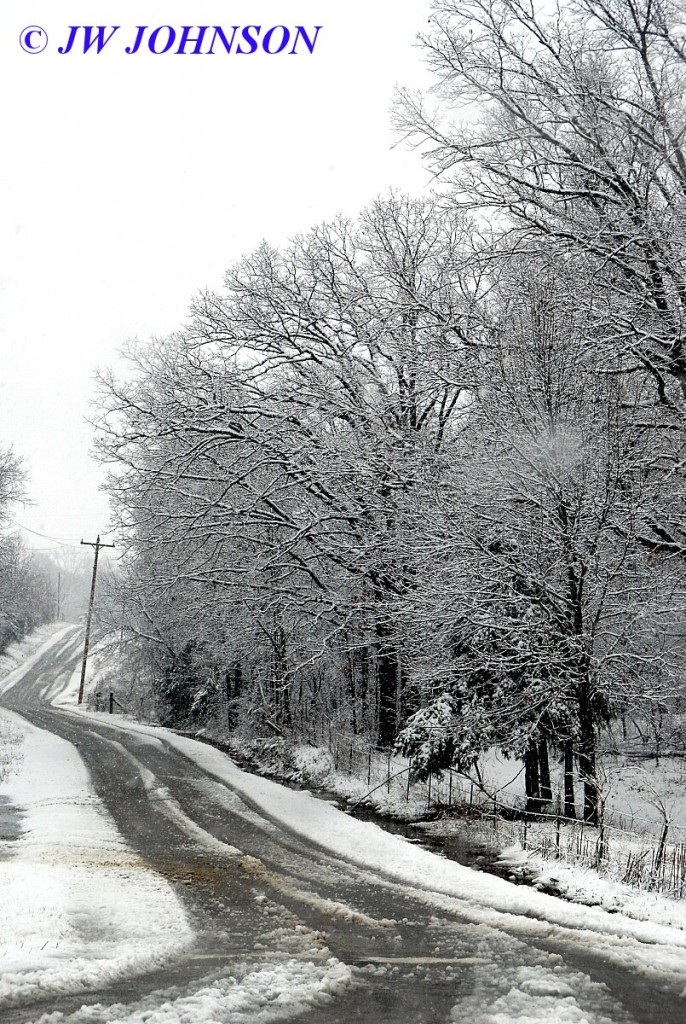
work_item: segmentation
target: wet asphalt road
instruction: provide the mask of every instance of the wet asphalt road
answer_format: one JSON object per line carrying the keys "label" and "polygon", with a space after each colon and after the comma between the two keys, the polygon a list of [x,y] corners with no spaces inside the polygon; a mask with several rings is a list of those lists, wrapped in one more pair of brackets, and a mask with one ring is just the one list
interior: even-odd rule
{"label": "wet asphalt road", "polygon": [[[146,995],[172,988],[192,988],[213,971],[238,963],[260,963],[285,955],[314,959],[333,956],[353,967],[354,984],[331,1003],[300,1015],[299,1020],[328,1024],[358,1021],[429,1024],[473,1020],[518,984],[521,968],[544,968],[566,978],[590,1024],[602,1018],[615,1024],[684,1024],[686,1007],[676,987],[660,985],[614,966],[579,946],[562,954],[551,939],[527,940],[494,928],[471,923],[456,905],[442,911],[403,887],[331,856],[267,819],[169,745],[114,728],[108,715],[99,723],[50,707],[49,699],[71,673],[80,658],[81,630],[75,629],[69,638],[42,656],[0,700],[4,706],[77,746],[99,795],[131,849],[151,868],[166,877],[181,900],[197,937],[193,949],[164,968],[90,993],[59,997],[0,1011],[0,1023],[25,1024],[57,1009],[67,1016],[85,1004],[134,1004]],[[198,839],[197,827],[219,842],[213,845]],[[162,787],[174,800],[157,799],[155,787]]]}

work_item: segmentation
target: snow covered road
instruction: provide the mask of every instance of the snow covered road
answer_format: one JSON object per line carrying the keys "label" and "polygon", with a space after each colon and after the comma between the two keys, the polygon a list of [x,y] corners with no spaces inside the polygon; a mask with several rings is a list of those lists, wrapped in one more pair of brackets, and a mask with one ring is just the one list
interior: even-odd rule
{"label": "snow covered road", "polygon": [[191,945],[193,936],[185,914],[169,883],[145,866],[128,847],[93,790],[84,764],[73,745],[4,711],[21,739],[22,766],[11,774],[3,789],[13,805],[22,810],[21,837],[11,845],[12,856],[0,864],[0,887],[4,907],[1,942],[0,1009],[36,998],[95,987],[132,972],[141,973],[174,957]]}
{"label": "snow covered road", "polygon": [[67,627],[0,684],[14,729],[23,734],[23,764],[1,790],[21,814],[19,837],[5,841],[0,869],[3,897],[0,1021],[88,1024],[98,1022],[263,1022],[301,1015],[303,1020],[405,1022],[469,1021],[475,1024],[625,1024],[678,1023],[686,1018],[686,935],[682,932],[568,904],[448,862],[370,824],[353,820],[328,804],[240,771],[223,753],[161,730],[77,711],[63,694],[77,662],[80,633]]}

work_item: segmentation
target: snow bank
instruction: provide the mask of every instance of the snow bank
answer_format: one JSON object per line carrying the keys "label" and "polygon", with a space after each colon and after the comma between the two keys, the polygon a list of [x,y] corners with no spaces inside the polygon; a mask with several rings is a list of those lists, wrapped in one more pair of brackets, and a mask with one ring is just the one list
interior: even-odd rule
{"label": "snow bank", "polygon": [[660,924],[686,929],[686,906],[684,902],[667,899],[661,894],[635,888],[599,874],[595,869],[583,865],[549,860],[523,849],[521,843],[517,842],[510,847],[503,849],[498,857],[498,864],[511,872],[513,878],[526,877],[533,886],[559,895],[568,900],[591,906],[598,906],[613,913],[622,913],[640,920],[650,920]]}
{"label": "snow bank", "polygon": [[2,786],[2,792],[22,812],[22,838],[0,844],[8,859],[0,861],[3,916],[0,938],[0,1008],[12,1005],[34,996],[86,990],[129,974],[138,974],[165,961],[187,948],[194,940],[182,908],[168,883],[132,854],[94,792],[86,768],[74,747],[51,733],[33,727],[19,717],[3,710],[0,714],[23,737],[21,765]]}

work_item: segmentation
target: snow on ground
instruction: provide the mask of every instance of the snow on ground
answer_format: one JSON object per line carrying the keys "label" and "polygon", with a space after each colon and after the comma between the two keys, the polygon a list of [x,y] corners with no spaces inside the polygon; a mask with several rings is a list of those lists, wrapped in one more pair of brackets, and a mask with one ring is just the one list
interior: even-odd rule
{"label": "snow on ground", "polygon": [[[95,794],[80,756],[74,746],[4,710],[0,717],[21,740],[22,755],[3,787],[3,795],[22,811],[21,838],[1,844],[9,858],[0,862],[3,916],[0,934],[0,1009],[37,997],[84,991],[156,967],[191,948],[194,939],[181,906],[167,882],[130,852]],[[315,946],[312,936],[290,928],[266,933],[263,940],[278,962],[247,961],[207,977],[187,990],[176,989],[152,993],[132,1005],[86,1007],[70,1016],[57,1011],[39,1018],[45,1024],[63,1021],[114,1024],[192,1024],[202,1020],[236,1024],[282,1020],[322,1004],[346,989],[351,981],[351,969]]]}
{"label": "snow on ground", "polygon": [[[410,821],[423,817],[431,805],[463,805],[473,799],[475,805],[491,807],[495,798],[499,805],[523,808],[526,802],[523,765],[518,759],[506,757],[494,748],[479,757],[474,782],[456,772],[433,779],[430,794],[426,785],[406,787],[408,760],[397,756],[390,758],[375,754],[368,768],[366,751],[362,757],[346,743],[333,755],[326,748],[300,744],[287,751],[295,776],[336,793],[350,802],[362,799],[379,813]],[[605,820],[619,834],[622,830],[655,842],[659,837],[666,818],[669,823],[669,843],[686,842],[686,759],[676,756],[661,756],[658,763],[644,752],[650,748],[629,738],[624,747],[619,743],[599,756],[599,769]],[[551,756],[551,782],[555,801],[558,793],[562,802],[564,788],[562,760]],[[576,780],[577,811],[581,812],[582,784],[577,775]],[[347,771],[349,754],[355,770]],[[388,775],[394,776],[391,785],[384,784]]]}
{"label": "snow on ground", "polygon": [[230,971],[215,972],[187,991],[176,988],[151,994],[132,1005],[99,1005],[85,1007],[73,1014],[52,1013],[42,1016],[34,1024],[193,1024],[219,1022],[223,1024],[265,1024],[289,1018],[305,1011],[324,1004],[347,989],[351,979],[351,970],[339,961],[330,958],[325,964],[289,960],[282,963],[260,965],[257,969],[236,964]]}
{"label": "snow on ground", "polygon": [[34,996],[86,990],[127,975],[141,973],[173,957],[191,945],[193,937],[182,908],[168,883],[138,860],[127,848],[114,824],[96,796],[83,763],[74,746],[52,734],[32,726],[19,717],[3,710],[0,715],[22,738],[21,759],[2,786],[2,792],[21,813],[21,838],[0,844],[7,859],[0,860],[0,890],[2,894],[2,924],[0,934],[0,1009]]}
{"label": "snow on ground", "polygon": [[[278,741],[247,743],[246,755],[262,775],[295,781],[309,788],[322,789],[343,799],[349,807],[360,801],[382,816],[410,823],[420,834],[456,843],[471,854],[481,853],[480,862],[493,863],[510,878],[569,900],[680,928],[686,927],[686,905],[655,892],[650,871],[656,840],[649,834],[638,836],[607,828],[605,834],[606,852],[601,874],[595,867],[598,831],[580,822],[560,822],[560,841],[556,844],[556,823],[554,818],[526,822],[480,815],[477,792],[475,796],[475,816],[443,814],[426,822],[428,794],[447,805],[465,808],[469,803],[469,781],[453,772],[452,785],[444,778],[439,786],[434,779],[430,795],[426,784],[407,785],[407,774],[388,783],[389,759],[377,753],[370,759],[368,753],[354,762],[350,745],[339,756],[340,769],[336,769],[336,752],[303,744],[291,745]],[[494,752],[482,761],[491,768],[484,781],[498,793],[510,783],[514,789],[518,780],[513,775],[513,764]],[[629,854],[643,874],[631,884],[622,884]],[[401,771],[408,763],[399,757],[390,760],[390,775]],[[665,794],[673,778],[661,774],[657,780]],[[678,776],[685,791],[682,767]],[[520,841],[526,842],[527,849],[523,851]],[[667,858],[674,849],[668,845]],[[641,768],[634,773],[640,780]]]}
{"label": "snow on ground", "polygon": [[[24,733],[24,763],[6,787],[14,803],[23,807],[25,835],[12,845],[16,855],[1,864],[0,880],[9,909],[3,967],[11,967],[0,983],[0,1007],[32,992],[67,991],[140,970],[191,940],[179,908],[163,880],[136,864],[96,799],[75,748],[14,718]],[[542,939],[558,952],[591,953],[659,981],[686,982],[686,933],[657,920],[639,921],[593,908],[577,906],[445,860],[375,826],[349,817],[331,804],[242,771],[219,750],[164,730],[75,708],[75,686],[59,698],[64,712],[136,733],[147,742],[171,744],[260,813],[329,852],[371,872],[370,883],[379,877],[403,884],[418,901],[492,935]],[[319,956],[297,956],[284,947],[279,962],[243,962],[217,973],[184,992],[157,993],[131,1006],[90,1008],[87,1016],[47,1014],[41,1024],[100,1022],[111,1024],[184,1024],[203,1019],[234,1023],[279,1019],[347,988],[351,972],[322,949]],[[603,1015],[587,1016],[572,991],[569,973],[535,965],[513,965],[494,973],[492,964],[484,966],[483,993],[475,992],[472,1011],[464,1002],[455,1007],[454,1019],[489,1024],[515,1020],[524,1024],[600,1022]],[[116,879],[116,902],[110,898],[110,879]],[[54,771],[53,764],[60,763],[59,785]],[[206,841],[200,829],[195,841]]]}
{"label": "snow on ground", "polygon": [[[334,736],[333,749],[277,740],[248,742],[241,751],[259,773],[277,779],[284,779],[340,796],[350,808],[359,802],[385,817],[410,823],[419,833],[455,845],[479,861],[515,879],[568,900],[674,926],[685,927],[684,903],[669,897],[682,892],[683,873],[680,840],[685,838],[686,802],[686,773],[683,759],[661,757],[659,770],[648,771],[643,763],[609,766],[606,795],[616,800],[605,812],[604,851],[600,872],[597,868],[599,830],[581,822],[557,821],[555,815],[528,820],[492,815],[493,799],[485,796],[483,789],[514,806],[525,806],[521,765],[492,750],[481,759],[480,772],[483,790],[456,772],[428,783],[407,784],[407,760],[355,748],[349,737],[337,746]],[[662,864],[655,868],[655,857],[665,820],[660,808],[668,815],[669,833]],[[457,814],[445,812],[436,817],[436,807],[457,809]],[[509,854],[497,860],[499,853],[518,848],[514,861]],[[433,810],[433,820],[422,820]],[[469,813],[473,797],[475,813]]]}
{"label": "snow on ground", "polygon": [[[612,913],[620,913],[639,920],[650,921],[681,929],[686,929],[686,906],[683,900],[676,901],[656,892],[622,883],[582,863],[540,856],[535,850],[523,848],[520,841],[509,842],[503,839],[503,833],[510,836],[514,828],[522,834],[522,826],[501,822],[499,828],[501,847],[495,861],[498,869],[511,880],[524,883],[546,892],[552,892],[567,900],[589,906],[598,906]],[[472,846],[483,845],[484,851],[498,844],[491,825],[483,825],[477,820],[466,822],[459,819],[441,818],[434,821],[417,824],[417,829],[427,835],[448,839],[452,837],[469,837]],[[537,823],[530,827],[529,834],[544,827]]]}
{"label": "snow on ground", "polygon": [[48,650],[55,648],[59,649],[59,641],[68,637],[73,633],[75,628],[73,624],[51,623],[39,628],[22,641],[9,647],[0,657],[0,693],[4,693],[16,685],[28,670],[33,667]]}
{"label": "snow on ground", "polygon": [[[614,749],[601,751],[597,760],[606,822],[621,829],[658,838],[666,817],[669,821],[672,842],[686,841],[686,763],[683,757],[661,756],[658,761],[646,755],[651,745],[638,743],[630,737],[626,742],[613,742]],[[523,806],[525,801],[524,772],[521,762],[507,758],[497,750],[491,750],[480,758],[479,767],[484,789],[505,804]],[[563,767],[560,759],[551,758],[551,781],[554,794],[563,794]],[[577,804],[581,801],[582,783],[576,778]]]}
{"label": "snow on ground", "polygon": [[[0,811],[10,812],[19,837],[0,841],[0,890],[2,894],[2,922],[0,926],[0,1010],[38,997],[83,992],[152,969],[191,949],[195,940],[181,906],[169,884],[130,851],[94,791],[82,759],[73,745],[9,712],[0,709],[1,774]],[[324,1004],[350,986],[351,968],[332,957],[317,935],[295,925],[276,927],[272,921],[262,940],[271,957],[265,964],[262,950],[253,958],[207,976],[188,988],[154,992],[130,1005],[84,1007],[74,1014],[48,1013],[39,1018],[43,1024],[65,1022],[100,1024],[196,1024],[201,1020],[235,1024],[275,1022]],[[73,626],[41,630],[2,661],[7,676],[0,682],[0,693],[16,685],[50,648],[59,653],[73,646]],[[44,695],[76,703],[80,670],[46,681]],[[200,838],[213,839],[197,828]],[[152,735],[146,742],[161,743]]]}
{"label": "snow on ground", "polygon": [[[348,805],[363,804],[379,815],[399,821],[412,822],[422,819],[437,801],[447,804],[450,792],[456,805],[463,804],[468,782],[454,771],[452,789],[445,779],[441,784],[433,778],[431,789],[424,783],[407,784],[408,759],[398,756],[390,756],[370,748],[365,740],[357,746],[348,737],[340,744],[332,735],[332,749],[307,743],[291,743],[282,739],[270,740],[241,741],[241,753],[262,775],[298,783],[305,787],[325,790],[343,799]],[[210,741],[226,739],[207,730],[197,730],[196,736],[208,735]]]}
{"label": "snow on ground", "polygon": [[[617,1009],[602,991],[602,986],[592,983],[585,975],[578,973],[572,974],[561,967],[556,971],[537,966],[504,967],[494,974],[493,967],[475,967],[475,987],[473,993],[454,1007],[451,1017],[452,1021],[467,1021],[471,1024],[613,1024],[617,1019]],[[598,1010],[589,1012],[586,1003],[589,997],[599,1006]]]}
{"label": "snow on ground", "polygon": [[[18,770],[22,760],[21,746],[22,734],[13,723],[6,719],[0,717],[0,784],[7,778],[12,771]],[[7,797],[2,796],[2,803],[8,802]]]}
{"label": "snow on ground", "polygon": [[353,972],[349,967],[331,956],[321,933],[312,931],[298,922],[289,911],[262,895],[255,895],[256,912],[265,924],[255,943],[255,955],[230,958],[228,964],[186,985],[157,990],[126,1004],[84,1006],[73,1013],[52,1012],[44,1014],[33,1024],[177,1024],[266,1024],[290,1018],[306,1010],[323,1006],[350,988]]}
{"label": "snow on ground", "polygon": [[[369,869],[408,887],[422,903],[455,913],[471,923],[491,926],[521,937],[544,937],[560,950],[584,950],[602,956],[605,960],[651,976],[686,983],[686,932],[657,921],[640,921],[599,909],[575,905],[533,890],[446,860],[374,825],[353,818],[307,792],[290,790],[268,779],[243,772],[226,755],[212,747],[156,727],[95,715],[101,724],[163,739],[240,795],[246,803],[313,844],[364,869]],[[681,905],[675,905],[682,925],[686,926],[686,914]],[[90,718],[94,713],[81,711],[75,713]]]}
{"label": "snow on ground", "polygon": [[[295,777],[303,780],[310,786],[320,786],[341,797],[350,805],[360,802],[373,808],[376,813],[399,820],[414,821],[425,815],[427,810],[427,792],[424,786],[407,786],[408,759],[398,757],[388,758],[375,752],[370,760],[368,752],[364,752],[361,764],[357,763],[355,773],[337,770],[334,756],[326,749],[298,743],[290,752],[295,770]],[[386,782],[391,775],[391,783]]]}

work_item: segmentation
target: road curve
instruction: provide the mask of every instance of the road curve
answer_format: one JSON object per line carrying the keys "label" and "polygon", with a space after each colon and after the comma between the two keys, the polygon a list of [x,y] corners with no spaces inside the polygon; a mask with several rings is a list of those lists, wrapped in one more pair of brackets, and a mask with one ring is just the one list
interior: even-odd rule
{"label": "road curve", "polygon": [[88,769],[95,789],[129,846],[147,866],[168,879],[184,907],[196,937],[192,949],[161,969],[89,992],[32,1001],[1,1012],[2,1024],[27,1024],[54,1010],[84,1022],[83,1005],[154,1005],[168,990],[189,991],[222,970],[280,960],[286,955],[305,961],[333,957],[352,968],[352,984],[329,1002],[304,1011],[297,1019],[325,1024],[359,1021],[429,1024],[436,1022],[516,1020],[526,1012],[539,1013],[540,1020],[624,1024],[682,1024],[686,1010],[677,987],[654,982],[612,965],[581,946],[561,954],[551,939],[528,940],[469,920],[454,900],[448,910],[437,909],[403,886],[334,857],[263,816],[160,737],[154,740],[117,727],[108,715],[100,721],[75,715],[50,703],[78,664],[82,634],[78,626],[34,660],[0,699],[1,705],[76,746]]}

